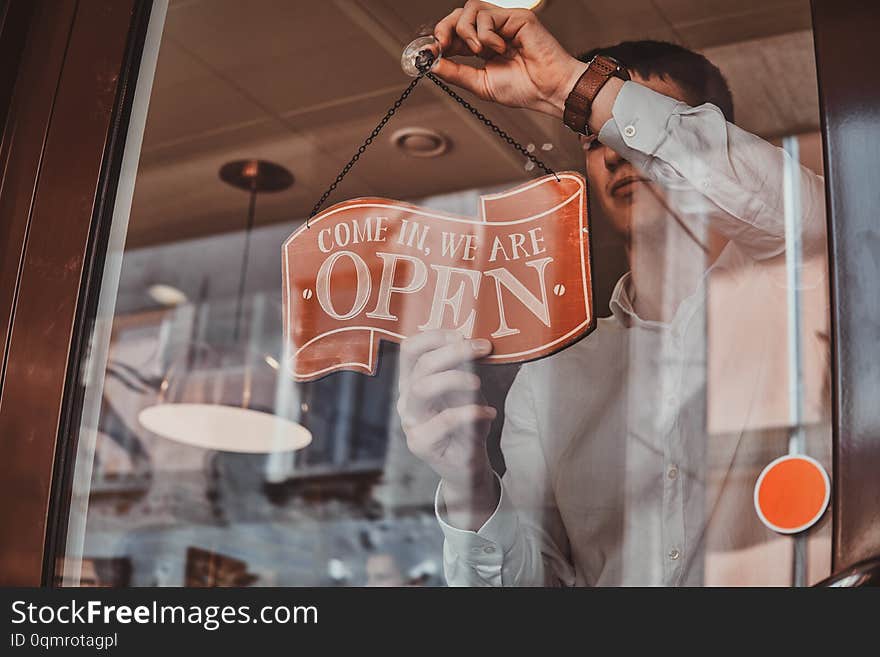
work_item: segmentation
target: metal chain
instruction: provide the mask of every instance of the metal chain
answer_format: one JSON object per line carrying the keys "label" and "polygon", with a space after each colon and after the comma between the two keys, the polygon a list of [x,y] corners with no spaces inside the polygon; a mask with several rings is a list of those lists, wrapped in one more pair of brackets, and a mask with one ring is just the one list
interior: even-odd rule
{"label": "metal chain", "polygon": [[339,173],[334,181],[324,193],[315,205],[306,223],[308,228],[308,221],[316,215],[326,200],[348,173],[360,157],[371,144],[391,118],[401,106],[403,102],[411,93],[424,76],[424,73],[420,73],[408,86],[358,149],[350,160]]}
{"label": "metal chain", "polygon": [[450,88],[430,71],[434,58],[431,52],[426,50],[418,54],[416,64],[419,74],[406,88],[337,176],[333,182],[316,203],[306,222],[306,226],[309,227],[309,220],[315,216],[326,201],[388,122],[415,88],[422,78],[426,77],[450,96],[502,139],[548,175],[553,175],[559,181],[558,175],[507,133],[495,124],[467,101]]}
{"label": "metal chain", "polygon": [[443,90],[489,128],[503,140],[519,152],[548,175],[553,175],[559,181],[558,175],[507,133],[495,124],[467,101],[459,95],[432,73],[428,72],[425,76]]}

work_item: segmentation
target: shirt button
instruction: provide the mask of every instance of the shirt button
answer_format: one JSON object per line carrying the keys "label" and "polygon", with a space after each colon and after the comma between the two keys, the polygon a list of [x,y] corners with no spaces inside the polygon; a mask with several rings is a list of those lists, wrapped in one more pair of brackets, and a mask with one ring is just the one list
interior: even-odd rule
{"label": "shirt button", "polygon": [[678,474],[678,470],[677,466],[673,465],[668,468],[667,475],[668,479],[673,480],[677,478]]}
{"label": "shirt button", "polygon": [[680,553],[678,549],[674,548],[668,552],[668,557],[672,560],[678,560],[680,556]]}
{"label": "shirt button", "polygon": [[635,136],[636,134],[636,130],[635,126],[631,125],[627,125],[624,129],[624,136],[631,138]]}
{"label": "shirt button", "polygon": [[495,552],[496,548],[493,546],[487,546],[482,550],[487,554],[491,554]]}

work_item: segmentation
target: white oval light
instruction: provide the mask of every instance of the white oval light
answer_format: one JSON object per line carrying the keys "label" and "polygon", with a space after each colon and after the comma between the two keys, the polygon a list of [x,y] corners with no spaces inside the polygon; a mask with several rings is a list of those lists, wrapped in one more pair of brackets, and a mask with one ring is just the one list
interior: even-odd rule
{"label": "white oval light", "polygon": [[144,408],[138,415],[139,422],[148,430],[163,437],[185,444],[206,449],[243,453],[270,453],[302,449],[311,443],[312,435],[310,431],[298,423],[267,413],[244,408],[212,404],[165,403]]}
{"label": "white oval light", "polygon": [[146,290],[151,299],[160,304],[166,306],[177,306],[187,301],[187,297],[184,292],[173,286],[162,284],[153,284]]}

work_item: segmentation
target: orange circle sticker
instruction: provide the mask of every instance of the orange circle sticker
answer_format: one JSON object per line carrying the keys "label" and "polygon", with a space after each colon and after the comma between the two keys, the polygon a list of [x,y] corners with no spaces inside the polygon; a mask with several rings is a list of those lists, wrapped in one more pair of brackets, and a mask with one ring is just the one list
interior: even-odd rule
{"label": "orange circle sticker", "polygon": [[830,497],[830,480],[823,466],[812,458],[800,455],[787,455],[776,459],[766,466],[757,479],[754,492],[754,504],[760,520],[769,528],[779,533],[792,534],[808,529],[820,519],[827,507]]}

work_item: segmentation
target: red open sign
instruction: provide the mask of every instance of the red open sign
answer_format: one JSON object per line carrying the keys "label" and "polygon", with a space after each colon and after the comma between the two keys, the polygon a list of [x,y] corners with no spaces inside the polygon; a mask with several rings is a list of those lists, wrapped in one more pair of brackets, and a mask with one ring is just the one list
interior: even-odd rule
{"label": "red open sign", "polygon": [[592,301],[586,182],[580,174],[569,172],[544,177],[502,193],[482,197],[479,219],[450,215],[379,197],[354,199],[330,207],[292,234],[283,245],[284,330],[290,349],[289,369],[298,381],[309,381],[341,369],[375,374],[380,338],[397,342],[417,332],[437,328],[454,328],[471,338],[487,338],[493,342],[493,351],[486,362],[507,363],[531,360],[556,352],[590,332],[595,325]]}

